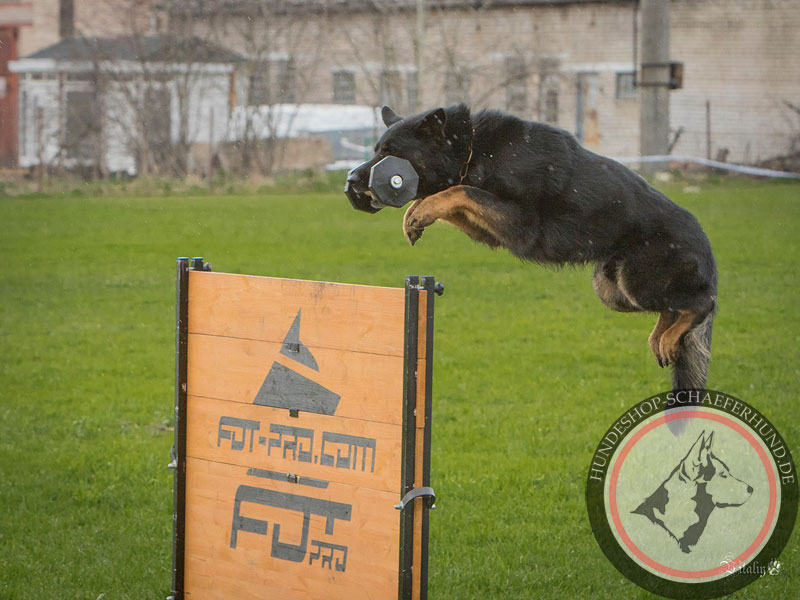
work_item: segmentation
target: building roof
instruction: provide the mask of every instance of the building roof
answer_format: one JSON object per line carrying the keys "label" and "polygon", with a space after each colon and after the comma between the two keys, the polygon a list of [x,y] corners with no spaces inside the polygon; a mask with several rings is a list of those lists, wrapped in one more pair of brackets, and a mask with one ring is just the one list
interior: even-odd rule
{"label": "building roof", "polygon": [[41,59],[79,61],[96,60],[125,60],[141,62],[200,63],[232,63],[244,60],[241,55],[196,37],[185,38],[165,35],[153,36],[127,36],[111,38],[74,37],[63,39],[57,43],[29,55],[26,59]]}

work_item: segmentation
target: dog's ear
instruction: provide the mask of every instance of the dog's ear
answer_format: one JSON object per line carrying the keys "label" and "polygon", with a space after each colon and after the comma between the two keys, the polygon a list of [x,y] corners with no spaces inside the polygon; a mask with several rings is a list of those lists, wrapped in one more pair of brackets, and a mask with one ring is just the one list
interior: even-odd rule
{"label": "dog's ear", "polygon": [[398,115],[388,106],[383,106],[381,114],[385,125],[389,127],[398,122],[402,120],[402,117]]}
{"label": "dog's ear", "polygon": [[681,463],[679,477],[684,481],[691,481],[697,478],[699,466],[705,462],[701,462],[701,453],[704,447],[705,441],[705,431],[703,431],[693,445]]}
{"label": "dog's ear", "polygon": [[690,453],[691,458],[694,465],[701,466],[707,465],[709,462],[709,455],[711,446],[713,439],[713,432],[706,437],[704,430],[699,438],[694,444]]}
{"label": "dog's ear", "polygon": [[420,130],[427,134],[434,136],[444,136],[446,121],[447,119],[446,114],[443,108],[438,108],[425,115],[419,127]]}
{"label": "dog's ear", "polygon": [[713,438],[714,433],[712,431],[703,441],[703,443],[699,453],[699,465],[707,465],[710,460],[709,456],[711,449]]}

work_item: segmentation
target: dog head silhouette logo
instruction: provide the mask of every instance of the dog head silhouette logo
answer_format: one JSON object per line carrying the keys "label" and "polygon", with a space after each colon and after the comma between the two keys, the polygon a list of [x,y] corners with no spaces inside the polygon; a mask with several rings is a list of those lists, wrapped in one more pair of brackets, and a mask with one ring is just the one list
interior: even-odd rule
{"label": "dog head silhouette logo", "polygon": [[656,490],[649,496],[632,512],[646,517],[664,529],[677,542],[683,553],[689,553],[696,544],[706,528],[710,514],[717,508],[740,507],[749,499],[753,492],[752,486],[733,475],[730,469],[712,450],[714,434],[703,431],[688,452]]}

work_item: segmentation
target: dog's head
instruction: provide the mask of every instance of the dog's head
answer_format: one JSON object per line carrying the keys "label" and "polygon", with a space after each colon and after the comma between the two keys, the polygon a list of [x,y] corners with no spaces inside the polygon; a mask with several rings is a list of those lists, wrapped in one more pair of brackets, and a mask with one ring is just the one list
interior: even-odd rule
{"label": "dog's head", "polygon": [[374,213],[385,206],[368,189],[371,168],[386,156],[393,156],[408,160],[420,177],[416,198],[425,197],[459,183],[461,169],[466,165],[470,154],[473,134],[469,110],[464,104],[445,108],[439,108],[403,118],[386,105],[382,110],[382,117],[387,129],[375,145],[375,156],[353,169],[348,175],[346,192],[353,206],[359,210]]}
{"label": "dog's head", "polygon": [[705,482],[705,491],[709,496],[715,507],[719,508],[740,506],[749,499],[754,489],[750,485],[732,475],[727,465],[712,452],[713,432],[705,437],[702,433],[683,462],[682,469],[682,475],[686,475],[689,480],[700,484]]}

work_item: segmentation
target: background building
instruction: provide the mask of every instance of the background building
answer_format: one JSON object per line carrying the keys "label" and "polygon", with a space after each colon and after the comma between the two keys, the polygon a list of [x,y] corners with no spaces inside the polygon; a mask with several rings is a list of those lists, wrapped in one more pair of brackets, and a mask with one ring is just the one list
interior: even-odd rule
{"label": "background building", "polygon": [[[517,0],[513,1],[435,0],[225,0],[33,0],[28,6],[32,25],[21,28],[18,54],[26,55],[63,37],[142,36],[167,33],[175,37],[197,37],[246,58],[237,65],[228,106],[230,126],[225,140],[249,143],[277,137],[279,121],[262,115],[285,114],[287,106],[340,104],[373,107],[389,104],[401,113],[459,102],[505,110],[523,117],[554,124],[574,133],[586,147],[610,156],[636,156],[640,150],[641,45],[647,31],[642,31],[639,1],[633,0]],[[669,92],[670,153],[754,164],[800,153],[800,4],[795,0],[674,0],[670,1],[670,60],[682,63],[682,86]],[[341,129],[361,129],[360,144],[368,145],[370,136],[363,122],[351,123],[343,112]],[[345,156],[338,137],[327,132],[335,156]],[[261,114],[258,135],[241,117]]]}

